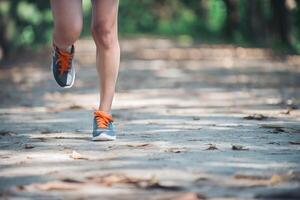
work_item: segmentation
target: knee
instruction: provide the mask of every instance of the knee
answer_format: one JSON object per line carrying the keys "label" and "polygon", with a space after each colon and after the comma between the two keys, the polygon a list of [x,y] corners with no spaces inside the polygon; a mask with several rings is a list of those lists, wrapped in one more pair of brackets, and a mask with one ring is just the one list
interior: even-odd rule
{"label": "knee", "polygon": [[72,44],[78,39],[81,33],[82,29],[82,20],[76,20],[76,21],[65,23],[59,23],[55,25],[56,32],[55,30],[57,37],[55,38],[59,38],[62,41]]}
{"label": "knee", "polygon": [[101,46],[103,48],[109,49],[113,47],[116,43],[118,41],[117,36],[117,34],[114,25],[108,23],[104,21],[100,21],[92,24],[91,31],[93,35],[95,41],[97,46],[98,45]]}

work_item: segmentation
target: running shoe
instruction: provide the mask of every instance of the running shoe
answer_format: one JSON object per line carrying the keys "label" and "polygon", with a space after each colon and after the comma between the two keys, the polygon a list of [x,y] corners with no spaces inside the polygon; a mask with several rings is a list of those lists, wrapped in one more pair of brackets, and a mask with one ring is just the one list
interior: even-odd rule
{"label": "running shoe", "polygon": [[112,116],[102,111],[96,111],[94,112],[93,129],[93,135],[92,140],[95,141],[112,141],[116,139],[116,134],[113,127],[113,120]]}
{"label": "running shoe", "polygon": [[71,48],[70,52],[60,50],[57,46],[53,46],[53,52],[51,68],[52,68],[53,75],[58,85],[64,88],[70,88],[74,84],[75,76],[75,69],[73,60],[74,54],[74,45],[72,45]]}

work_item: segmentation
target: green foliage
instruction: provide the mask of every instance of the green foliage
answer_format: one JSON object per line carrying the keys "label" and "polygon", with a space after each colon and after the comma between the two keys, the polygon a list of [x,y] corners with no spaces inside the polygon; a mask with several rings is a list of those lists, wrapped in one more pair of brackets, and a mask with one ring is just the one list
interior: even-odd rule
{"label": "green foliage", "polygon": [[221,32],[223,27],[225,23],[226,15],[226,8],[224,2],[219,0],[210,0],[212,1],[208,1],[207,18],[207,26],[210,32],[216,33]]}
{"label": "green foliage", "polygon": [[[271,5],[272,0],[261,1],[257,0],[250,1],[246,0],[237,0],[238,17],[238,25],[230,30],[228,27],[229,14],[231,10],[227,7],[226,0],[162,0],[158,1],[150,0],[120,0],[119,15],[119,32],[122,34],[150,34],[170,36],[175,36],[185,41],[190,41],[196,39],[200,39],[203,41],[233,42],[245,44],[254,44],[260,46],[266,45],[273,46],[282,46],[279,41],[278,35],[272,33],[276,30],[271,27],[273,16]],[[0,30],[0,45],[4,50],[30,46],[34,47],[41,44],[47,44],[51,43],[52,28],[52,16],[49,1],[21,0],[4,0],[0,2]],[[290,30],[291,45],[296,51],[300,52],[300,0],[294,0],[294,7],[289,9],[291,32]],[[84,22],[84,36],[90,35],[91,0],[83,0]],[[251,26],[251,18],[259,21],[258,26]],[[249,8],[254,5],[258,8],[255,13],[251,13]],[[231,31],[230,39],[226,36],[226,32]],[[260,18],[255,18],[256,13]]]}

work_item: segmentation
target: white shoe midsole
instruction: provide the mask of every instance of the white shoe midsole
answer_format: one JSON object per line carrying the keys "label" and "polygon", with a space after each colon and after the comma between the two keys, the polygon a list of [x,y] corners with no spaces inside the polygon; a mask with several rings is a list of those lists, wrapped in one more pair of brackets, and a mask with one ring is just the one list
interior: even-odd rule
{"label": "white shoe midsole", "polygon": [[91,139],[94,141],[111,141],[116,140],[116,136],[111,136],[104,133],[102,133],[98,136],[96,136]]}

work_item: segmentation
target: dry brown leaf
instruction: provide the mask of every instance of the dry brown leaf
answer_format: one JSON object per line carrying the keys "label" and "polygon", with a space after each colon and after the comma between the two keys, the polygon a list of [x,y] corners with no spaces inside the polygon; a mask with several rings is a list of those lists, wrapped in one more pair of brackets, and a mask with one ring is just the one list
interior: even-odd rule
{"label": "dry brown leaf", "polygon": [[262,123],[261,128],[267,128],[271,129],[276,128],[284,128],[280,125],[278,124],[263,124]]}
{"label": "dry brown leaf", "polygon": [[249,150],[249,148],[247,148],[241,145],[232,145],[232,150]]}
{"label": "dry brown leaf", "polygon": [[[83,184],[72,182],[54,181],[45,183],[37,184],[33,184],[32,186],[37,189],[40,190],[44,191],[61,190],[74,190],[79,188]],[[26,190],[26,185],[25,188]]]}
{"label": "dry brown leaf", "polygon": [[70,157],[74,159],[79,159],[88,160],[88,158],[84,156],[77,152],[78,151],[73,150],[71,156]]}
{"label": "dry brown leaf", "polygon": [[143,147],[150,146],[150,144],[148,143],[143,143],[141,144],[127,144],[128,147],[139,148],[139,147]]}
{"label": "dry brown leaf", "polygon": [[170,148],[166,150],[165,151],[165,152],[178,153],[186,152],[187,150],[187,148],[183,147],[184,148],[180,148],[174,147],[175,148]]}
{"label": "dry brown leaf", "polygon": [[253,114],[243,117],[244,119],[251,120],[264,120],[268,118],[268,117],[261,114]]}
{"label": "dry brown leaf", "polygon": [[186,140],[189,141],[203,141],[203,139],[188,139],[190,140]]}
{"label": "dry brown leaf", "polygon": [[83,106],[75,104],[71,105],[68,107],[68,109],[73,110],[79,109],[83,109]]}
{"label": "dry brown leaf", "polygon": [[255,180],[269,180],[269,178],[265,176],[252,175],[240,174],[235,174],[234,177],[236,179],[240,179]]}
{"label": "dry brown leaf", "polygon": [[47,134],[52,133],[54,132],[49,129],[47,129],[42,131],[41,130],[41,134]]}
{"label": "dry brown leaf", "polygon": [[270,185],[274,185],[290,180],[297,178],[297,175],[295,174],[275,174],[270,177],[264,176],[252,175],[236,174],[234,177],[235,179],[244,180],[248,181],[250,186],[259,186],[264,185],[262,186]]}
{"label": "dry brown leaf", "polygon": [[261,128],[272,129],[273,133],[278,133],[285,132],[284,126],[283,128],[281,125],[273,124],[263,124],[262,123]]}
{"label": "dry brown leaf", "polygon": [[217,146],[214,144],[209,144],[209,147],[205,150],[218,150]]}
{"label": "dry brown leaf", "polygon": [[25,144],[24,148],[26,149],[30,149],[34,148],[34,145],[30,144]]}
{"label": "dry brown leaf", "polygon": [[289,141],[290,144],[295,145],[300,145],[300,141]]}
{"label": "dry brown leaf", "polygon": [[32,139],[34,140],[38,140],[38,142],[44,142],[48,139],[44,137],[34,137]]}
{"label": "dry brown leaf", "polygon": [[281,113],[280,114],[290,115],[290,114],[292,110],[293,109],[288,109],[284,111],[279,112]]}
{"label": "dry brown leaf", "polygon": [[92,176],[87,178],[89,181],[100,184],[105,186],[110,187],[117,184],[128,184],[133,185],[136,187],[146,189],[155,189],[168,190],[177,191],[182,190],[182,187],[177,185],[165,183],[164,184],[160,183],[159,182],[155,177],[152,177],[148,179],[130,177],[124,174],[118,173],[111,173],[107,174],[98,176]]}
{"label": "dry brown leaf", "polygon": [[117,184],[131,184],[135,185],[141,182],[146,181],[148,180],[144,179],[136,178],[129,177],[123,174],[117,173],[111,173],[107,174],[98,176],[93,176],[86,178],[89,180],[93,182],[95,182],[99,184],[104,185],[109,187],[114,185]]}
{"label": "dry brown leaf", "polygon": [[204,196],[193,192],[189,192],[189,193],[182,194],[177,196],[177,197],[171,199],[174,200],[202,200],[206,198]]}
{"label": "dry brown leaf", "polygon": [[14,136],[18,134],[14,133],[16,132],[10,131],[1,130],[0,132],[0,136]]}
{"label": "dry brown leaf", "polygon": [[146,189],[157,189],[173,191],[179,191],[183,189],[182,186],[172,184],[168,183],[161,183],[157,181],[155,182],[147,181],[149,182],[144,182],[144,184],[141,184],[137,185],[141,188]]}

